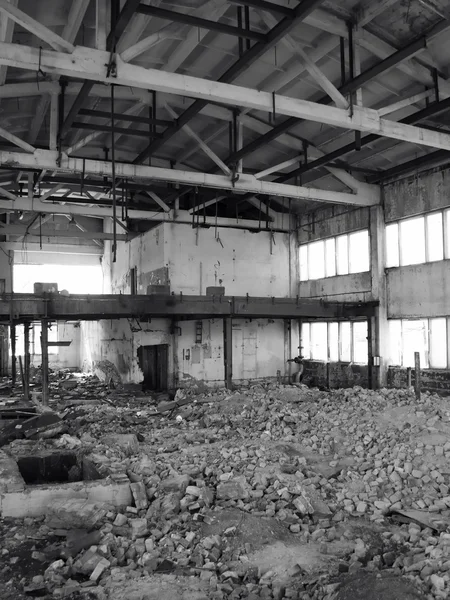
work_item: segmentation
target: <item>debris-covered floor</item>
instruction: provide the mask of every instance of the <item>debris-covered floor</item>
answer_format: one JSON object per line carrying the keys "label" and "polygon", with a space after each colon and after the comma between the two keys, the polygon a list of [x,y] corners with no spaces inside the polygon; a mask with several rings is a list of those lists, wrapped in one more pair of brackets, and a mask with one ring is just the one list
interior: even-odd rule
{"label": "debris-covered floor", "polygon": [[369,391],[359,388],[329,392],[263,383],[231,392],[223,390],[206,393],[178,392],[176,402],[130,391],[113,390],[93,378],[80,377],[53,383],[52,408],[60,415],[50,426],[34,427],[30,436],[7,424],[1,451],[13,456],[24,446],[31,455],[50,449],[86,454],[107,473],[121,472],[129,476],[133,504],[122,509],[105,504],[94,506],[79,501],[49,506],[45,517],[5,520],[1,522],[0,598],[9,600],[33,597],[120,600],[192,600],[249,598],[354,600],[448,598],[450,594],[450,402],[424,393],[419,404],[411,392],[396,390]]}

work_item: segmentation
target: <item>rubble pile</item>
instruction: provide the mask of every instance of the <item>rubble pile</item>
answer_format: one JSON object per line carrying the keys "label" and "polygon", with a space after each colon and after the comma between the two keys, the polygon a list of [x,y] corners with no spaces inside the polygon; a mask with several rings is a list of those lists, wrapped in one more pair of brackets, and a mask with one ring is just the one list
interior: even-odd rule
{"label": "rubble pile", "polygon": [[[175,598],[198,600],[229,598],[306,599],[337,600],[379,597],[390,599],[447,598],[450,592],[450,402],[425,393],[419,402],[409,390],[382,390],[375,392],[357,388],[327,392],[267,383],[232,392],[216,391],[201,395],[179,393],[173,402],[146,403],[142,399],[117,406],[88,404],[70,410],[64,417],[68,431],[57,440],[36,440],[37,447],[50,446],[81,448],[104,474],[127,473],[134,504],[118,510],[106,505],[98,506],[77,500],[65,505],[56,504],[44,521],[35,521],[37,539],[64,537],[33,557],[44,565],[43,572],[21,582],[28,595],[35,588],[49,597],[141,600]],[[10,573],[14,573],[14,551],[6,546],[2,552]]]}

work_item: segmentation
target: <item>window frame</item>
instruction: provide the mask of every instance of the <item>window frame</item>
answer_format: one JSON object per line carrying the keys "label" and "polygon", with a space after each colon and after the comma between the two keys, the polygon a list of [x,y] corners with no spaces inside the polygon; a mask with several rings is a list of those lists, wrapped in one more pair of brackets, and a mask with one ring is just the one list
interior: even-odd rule
{"label": "window frame", "polygon": [[[445,209],[435,210],[429,212],[400,219],[386,223],[385,227],[397,225],[397,239],[398,265],[394,264],[385,267],[388,268],[396,268],[438,262],[450,259],[450,207]],[[425,249],[425,260],[418,263],[410,263],[406,264],[404,258],[404,250],[402,242],[402,224],[411,221],[422,218],[423,222]],[[430,239],[428,223],[429,217],[440,214],[442,217],[442,232],[443,258],[430,260]],[[386,266],[389,262],[388,250],[389,250],[385,239]]]}
{"label": "window frame", "polygon": [[[404,350],[404,343],[403,339],[404,333],[404,323],[409,322],[425,321],[426,325],[427,338],[426,347],[424,353],[426,360],[426,364],[421,364],[421,369],[428,370],[434,370],[441,371],[450,370],[450,342],[449,338],[450,330],[450,317],[446,316],[439,316],[434,317],[429,317],[405,319],[388,319],[389,322],[400,322],[400,336],[401,336],[399,352],[400,358],[400,364],[394,364],[390,363],[389,367],[409,368],[405,363]],[[439,367],[433,366],[432,337],[432,327],[431,322],[435,320],[445,319],[445,330],[446,363],[446,367]]]}
{"label": "window frame", "polygon": [[[354,323],[366,323],[367,333],[370,325],[368,320],[348,321],[349,320],[333,321],[301,321],[300,335],[302,354],[305,359],[326,363],[335,362],[346,364],[369,365],[368,338],[367,341],[367,362],[356,362],[354,354]],[[315,323],[324,323],[327,325],[326,334],[326,360],[319,359],[313,357],[312,346],[313,337],[311,326]],[[330,356],[330,331],[333,324],[338,324],[338,359],[331,361]],[[349,330],[350,359],[342,360],[342,329],[344,324],[349,324]],[[305,325],[309,327],[309,346],[305,348],[303,334],[303,328]]]}
{"label": "window frame", "polygon": [[[312,281],[329,278],[370,272],[371,268],[371,240],[369,228],[363,228],[346,233],[333,236],[329,236],[303,243],[298,245],[298,278],[299,282]],[[350,236],[359,233],[367,233],[368,255],[368,268],[363,271],[350,272]],[[312,270],[310,263],[310,255],[309,248],[311,244],[315,244],[318,242],[323,242],[323,277],[312,278],[310,275]],[[346,273],[339,273],[338,239],[346,237],[346,248],[345,253]],[[328,274],[327,261],[327,242],[329,243],[333,240],[334,248],[334,269],[335,273],[331,275]],[[301,252],[307,254],[301,260],[300,256]],[[303,263],[307,267],[300,268]]]}

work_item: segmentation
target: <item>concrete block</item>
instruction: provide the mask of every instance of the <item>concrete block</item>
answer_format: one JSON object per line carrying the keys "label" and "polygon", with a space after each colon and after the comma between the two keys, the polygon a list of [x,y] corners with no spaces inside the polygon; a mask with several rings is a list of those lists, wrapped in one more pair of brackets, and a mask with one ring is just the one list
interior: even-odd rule
{"label": "concrete block", "polygon": [[148,506],[148,500],[145,486],[142,482],[130,483],[131,491],[133,495],[135,501],[135,505],[137,509],[146,509]]}
{"label": "concrete block", "polygon": [[105,503],[120,507],[129,505],[133,501],[129,483],[116,483],[109,480],[102,480],[93,482],[81,482],[56,485],[45,485],[29,487],[19,492],[0,494],[0,511],[3,518],[10,517],[14,518],[35,517],[48,514],[48,508],[54,502],[61,500],[67,502],[81,499],[94,504]]}
{"label": "concrete block", "polygon": [[25,483],[18,468],[17,462],[9,456],[4,451],[0,451],[0,493],[11,492],[17,492],[25,489]]}
{"label": "concrete block", "polygon": [[225,294],[225,287],[223,286],[210,286],[206,287],[206,295],[209,296],[224,296]]}
{"label": "concrete block", "polygon": [[137,438],[135,434],[117,434],[115,435],[106,436],[102,441],[106,444],[112,446],[116,445],[121,447],[124,450],[136,453],[139,451],[139,443]]}

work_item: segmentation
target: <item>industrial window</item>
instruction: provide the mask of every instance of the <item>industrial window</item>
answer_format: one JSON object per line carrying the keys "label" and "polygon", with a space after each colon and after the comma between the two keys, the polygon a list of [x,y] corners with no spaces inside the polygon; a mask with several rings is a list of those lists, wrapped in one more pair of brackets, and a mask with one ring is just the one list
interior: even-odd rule
{"label": "industrial window", "polygon": [[[41,326],[39,322],[31,325],[29,337],[30,341],[30,354],[41,356],[41,340],[40,342]],[[24,342],[24,326],[19,324],[16,328],[16,357],[24,356],[25,351]],[[48,342],[54,342],[58,341],[58,328],[57,324],[53,323],[51,328],[48,331]],[[58,346],[48,346],[48,354],[58,354]]]}
{"label": "industrial window", "polygon": [[450,243],[449,239],[450,227],[450,210],[446,210],[404,220],[386,226],[386,267],[393,267],[404,266],[428,262],[439,261],[450,257]]}
{"label": "industrial window", "polygon": [[438,369],[449,368],[448,357],[448,318],[433,318],[431,319],[395,320],[389,320],[389,363],[396,366],[409,367],[414,367],[414,353],[419,351],[421,368],[433,368]]}
{"label": "industrial window", "polygon": [[301,330],[301,342],[302,354],[305,358],[315,360],[337,362],[337,361],[367,364],[368,358],[367,325],[367,321],[362,322],[321,322],[303,323]]}
{"label": "industrial window", "polygon": [[369,250],[369,230],[362,230],[356,232],[301,245],[299,249],[300,281],[312,280],[339,275],[368,271],[370,267]]}

